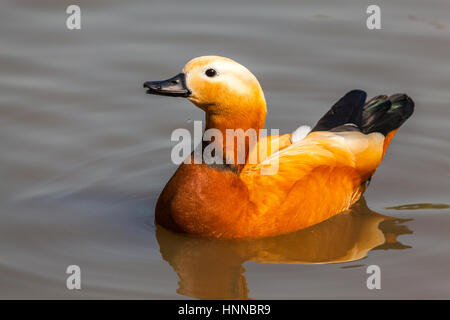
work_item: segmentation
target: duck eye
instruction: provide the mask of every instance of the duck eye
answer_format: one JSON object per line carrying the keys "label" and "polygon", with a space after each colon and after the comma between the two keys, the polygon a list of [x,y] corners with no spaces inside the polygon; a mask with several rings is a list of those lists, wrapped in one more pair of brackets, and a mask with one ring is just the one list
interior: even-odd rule
{"label": "duck eye", "polygon": [[211,68],[209,70],[208,68],[205,72],[205,74],[209,77],[213,77],[217,74],[216,70],[215,70]]}

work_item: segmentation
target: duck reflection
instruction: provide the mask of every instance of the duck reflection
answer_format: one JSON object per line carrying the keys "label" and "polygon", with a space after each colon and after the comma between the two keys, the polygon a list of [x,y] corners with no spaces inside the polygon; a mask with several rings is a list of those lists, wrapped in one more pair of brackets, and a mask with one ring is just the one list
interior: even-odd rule
{"label": "duck reflection", "polygon": [[178,293],[192,297],[214,299],[247,299],[249,292],[242,264],[247,261],[263,263],[292,264],[318,264],[347,262],[364,258],[370,250],[405,249],[410,247],[402,244],[396,239],[399,235],[413,233],[407,227],[401,224],[412,219],[399,219],[382,215],[369,209],[364,199],[360,199],[350,211],[336,216],[315,226],[292,233],[278,236],[258,239],[238,240],[208,239],[170,232],[158,225],[156,235],[163,259],[169,263],[180,278]]}

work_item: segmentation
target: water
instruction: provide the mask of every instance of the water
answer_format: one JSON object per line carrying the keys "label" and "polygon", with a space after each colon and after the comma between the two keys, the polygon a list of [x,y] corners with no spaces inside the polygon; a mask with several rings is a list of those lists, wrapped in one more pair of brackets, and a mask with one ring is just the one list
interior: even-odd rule
{"label": "water", "polygon": [[[303,3],[284,0],[220,1],[78,1],[82,11],[82,31],[68,31],[65,26],[67,1],[45,0],[1,1],[0,22],[0,298],[288,298],[450,298],[450,217],[449,198],[450,176],[449,112],[450,90],[450,3],[439,1],[377,1],[382,9],[382,31],[368,31],[365,26],[367,4],[353,0],[337,2],[323,0]],[[202,120],[202,113],[187,101],[146,95],[141,86],[144,81],[165,79],[179,72],[187,60],[206,53],[227,56],[247,66],[260,80],[270,107],[266,126],[288,132],[303,124],[313,125],[341,95],[353,88],[365,89],[370,96],[385,93],[406,92],[416,100],[416,111],[396,136],[363,201],[353,210],[314,227],[285,236],[249,241],[214,241],[173,234],[153,225],[155,200],[176,168],[170,161],[170,133],[176,128],[193,128],[192,120]],[[78,264],[82,271],[82,290],[68,291],[65,286],[67,265]],[[381,266],[382,290],[366,289],[366,267],[372,264]]]}

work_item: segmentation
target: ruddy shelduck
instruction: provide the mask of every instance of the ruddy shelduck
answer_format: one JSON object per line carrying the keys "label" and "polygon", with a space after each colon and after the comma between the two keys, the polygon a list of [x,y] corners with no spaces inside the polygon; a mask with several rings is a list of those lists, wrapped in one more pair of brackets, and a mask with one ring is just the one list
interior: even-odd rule
{"label": "ruddy shelduck", "polygon": [[[259,156],[257,163],[225,161],[221,164],[183,163],[168,182],[157,201],[155,217],[156,223],[170,230],[209,237],[226,238],[248,238],[268,236],[291,232],[319,223],[350,208],[362,195],[383,158],[387,148],[397,130],[413,113],[414,103],[406,94],[396,94],[391,96],[379,95],[366,103],[366,92],[354,89],[341,98],[318,122],[310,132],[303,127],[293,133],[257,138],[256,144],[251,145],[244,139],[245,160],[263,143],[269,146],[264,156]],[[202,56],[189,61],[180,74],[167,80],[145,82],[144,86],[149,94],[185,97],[206,113],[205,129],[218,129],[226,137],[226,129],[258,130],[264,127],[266,112],[266,103],[262,89],[256,77],[245,67],[230,59],[217,56]],[[277,172],[271,174],[262,174],[261,169],[276,163]],[[224,138],[221,147],[225,158],[230,152],[228,144]],[[209,141],[203,141],[202,148],[207,147]]]}

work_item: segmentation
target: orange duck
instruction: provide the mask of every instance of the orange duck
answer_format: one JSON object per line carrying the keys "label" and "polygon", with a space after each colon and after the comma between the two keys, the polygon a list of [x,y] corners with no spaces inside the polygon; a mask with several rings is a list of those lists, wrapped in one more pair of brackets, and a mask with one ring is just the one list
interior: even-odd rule
{"label": "orange duck", "polygon": [[[194,154],[180,166],[163,190],[157,202],[155,218],[156,223],[170,230],[209,237],[222,238],[251,238],[275,235],[295,231],[321,222],[348,209],[361,197],[383,157],[390,142],[397,130],[413,113],[414,103],[407,95],[377,96],[366,103],[366,92],[359,90],[350,91],[327,112],[310,131],[303,126],[291,134],[257,137],[256,143],[251,144],[248,139],[240,140],[235,137],[227,140],[227,129],[258,130],[264,127],[266,112],[266,104],[263,92],[257,79],[247,68],[230,59],[216,56],[202,56],[189,61],[180,74],[167,80],[145,82],[144,86],[149,94],[185,97],[206,113],[206,129],[216,129],[223,133],[223,140],[212,142],[219,145],[223,159],[222,163],[194,163]],[[237,149],[244,150],[244,163],[237,161]],[[277,168],[271,174],[263,173],[264,168]],[[254,152],[258,154],[257,161],[249,161]],[[206,148],[211,141],[203,141],[202,148]]]}

